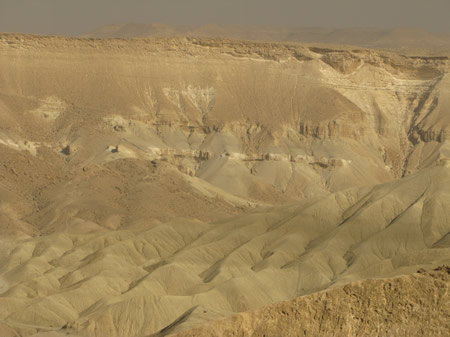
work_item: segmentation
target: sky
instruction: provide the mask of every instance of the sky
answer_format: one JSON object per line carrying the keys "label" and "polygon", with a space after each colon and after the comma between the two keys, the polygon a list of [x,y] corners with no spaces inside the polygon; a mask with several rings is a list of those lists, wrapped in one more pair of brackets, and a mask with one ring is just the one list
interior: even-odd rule
{"label": "sky", "polygon": [[106,24],[127,23],[206,24],[239,24],[337,28],[356,28],[360,27],[383,28],[416,28],[432,32],[450,32],[450,0],[0,0],[0,32],[16,32],[37,34],[78,35],[92,31]]}

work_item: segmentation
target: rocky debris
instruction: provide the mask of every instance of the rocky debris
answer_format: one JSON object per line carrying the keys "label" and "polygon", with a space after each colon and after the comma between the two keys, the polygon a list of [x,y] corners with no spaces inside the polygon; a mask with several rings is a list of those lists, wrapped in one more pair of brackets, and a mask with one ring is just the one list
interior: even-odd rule
{"label": "rocky debris", "polygon": [[61,151],[61,153],[67,156],[71,155],[72,153],[71,146],[69,145],[65,146]]}
{"label": "rocky debris", "polygon": [[115,145],[117,146],[108,146],[107,150],[111,152],[112,153],[118,153],[119,151],[119,145]]}
{"label": "rocky debris", "polygon": [[206,151],[201,151],[201,150],[197,153],[196,158],[201,161],[205,161],[210,159],[210,152]]}
{"label": "rocky debris", "polygon": [[120,132],[125,132],[126,130],[124,126],[122,125],[114,125],[113,129],[115,130],[113,131]]}

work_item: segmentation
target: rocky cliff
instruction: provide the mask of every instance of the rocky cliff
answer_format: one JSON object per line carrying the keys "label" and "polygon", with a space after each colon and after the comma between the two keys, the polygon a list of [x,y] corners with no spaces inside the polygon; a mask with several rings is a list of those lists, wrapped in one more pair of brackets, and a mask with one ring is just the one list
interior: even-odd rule
{"label": "rocky cliff", "polygon": [[[45,225],[35,217],[28,217],[57,202],[50,195],[65,199],[64,212],[78,214],[82,207],[77,199],[73,184],[91,194],[97,209],[78,215],[81,219],[109,227],[100,210],[108,208],[95,195],[115,196],[106,203],[134,204],[129,195],[141,192],[148,199],[162,199],[157,190],[167,190],[172,181],[177,181],[183,193],[170,195],[174,204],[185,205],[187,209],[197,209],[210,199],[224,210],[206,208],[202,213],[165,209],[166,214],[194,217],[205,220],[236,213],[252,205],[282,203],[325,194],[351,187],[385,182],[406,176],[420,169],[430,167],[449,157],[449,83],[447,57],[407,57],[392,53],[363,49],[336,49],[295,44],[244,42],[219,39],[167,38],[120,40],[72,39],[5,34],[0,36],[0,110],[2,121],[0,132],[2,190],[24,201],[19,209],[3,204],[3,216],[18,225],[18,219],[42,228],[61,216],[45,217]],[[156,170],[164,171],[170,178],[166,181],[153,181],[148,174]],[[168,219],[154,209],[150,212],[156,220]],[[141,176],[135,183],[125,182],[130,174]],[[119,211],[117,216],[123,218],[128,216],[130,207]],[[129,165],[143,167],[135,172]],[[194,205],[185,203],[187,194]]]}

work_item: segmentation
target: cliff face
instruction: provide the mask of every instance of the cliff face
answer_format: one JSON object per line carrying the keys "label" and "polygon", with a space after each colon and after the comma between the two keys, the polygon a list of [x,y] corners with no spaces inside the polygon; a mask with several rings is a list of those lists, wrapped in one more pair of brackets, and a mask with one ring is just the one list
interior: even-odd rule
{"label": "cliff face", "polygon": [[[36,199],[42,200],[49,188],[44,182],[47,175],[72,203],[70,213],[79,210],[72,186],[65,182],[77,177],[83,185],[87,174],[95,182],[83,187],[91,193],[110,194],[106,189],[117,184],[115,202],[130,203],[123,191],[146,190],[148,186],[130,186],[125,182],[131,162],[145,167],[150,160],[159,162],[152,165],[165,171],[178,181],[185,182],[187,193],[201,204],[208,199],[222,200],[225,211],[221,215],[233,214],[254,203],[270,204],[302,199],[356,186],[386,182],[434,165],[449,156],[449,92],[448,61],[446,57],[406,57],[391,53],[360,49],[331,49],[293,44],[238,42],[219,39],[187,39],[107,40],[71,39],[17,35],[0,35],[0,110],[1,114],[0,145],[6,155],[2,157],[2,188],[16,195],[32,195],[14,217],[19,219],[30,213],[24,209],[42,210],[43,205],[36,205]],[[177,211],[171,214],[208,219],[217,211],[207,207],[203,215]],[[81,218],[105,225],[104,216],[84,214]],[[99,183],[93,172],[111,177],[109,182]],[[35,166],[17,166],[20,161],[33,162],[44,158]],[[177,202],[182,202],[183,196],[172,194]],[[14,187],[23,180],[27,187]],[[56,202],[49,197],[44,204]],[[124,209],[119,216],[127,216]]]}

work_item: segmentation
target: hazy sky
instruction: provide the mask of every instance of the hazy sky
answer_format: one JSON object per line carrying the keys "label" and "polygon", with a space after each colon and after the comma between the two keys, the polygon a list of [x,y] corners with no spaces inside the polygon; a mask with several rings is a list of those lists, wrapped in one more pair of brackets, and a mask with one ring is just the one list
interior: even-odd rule
{"label": "hazy sky", "polygon": [[332,27],[336,28],[365,27],[391,28],[398,27],[418,28],[430,31],[450,32],[450,0],[0,0],[0,32],[20,32],[46,34],[61,34],[76,35],[91,31],[105,24],[118,23],[152,23],[197,24],[215,23],[220,24],[253,24],[282,25],[306,27]]}

